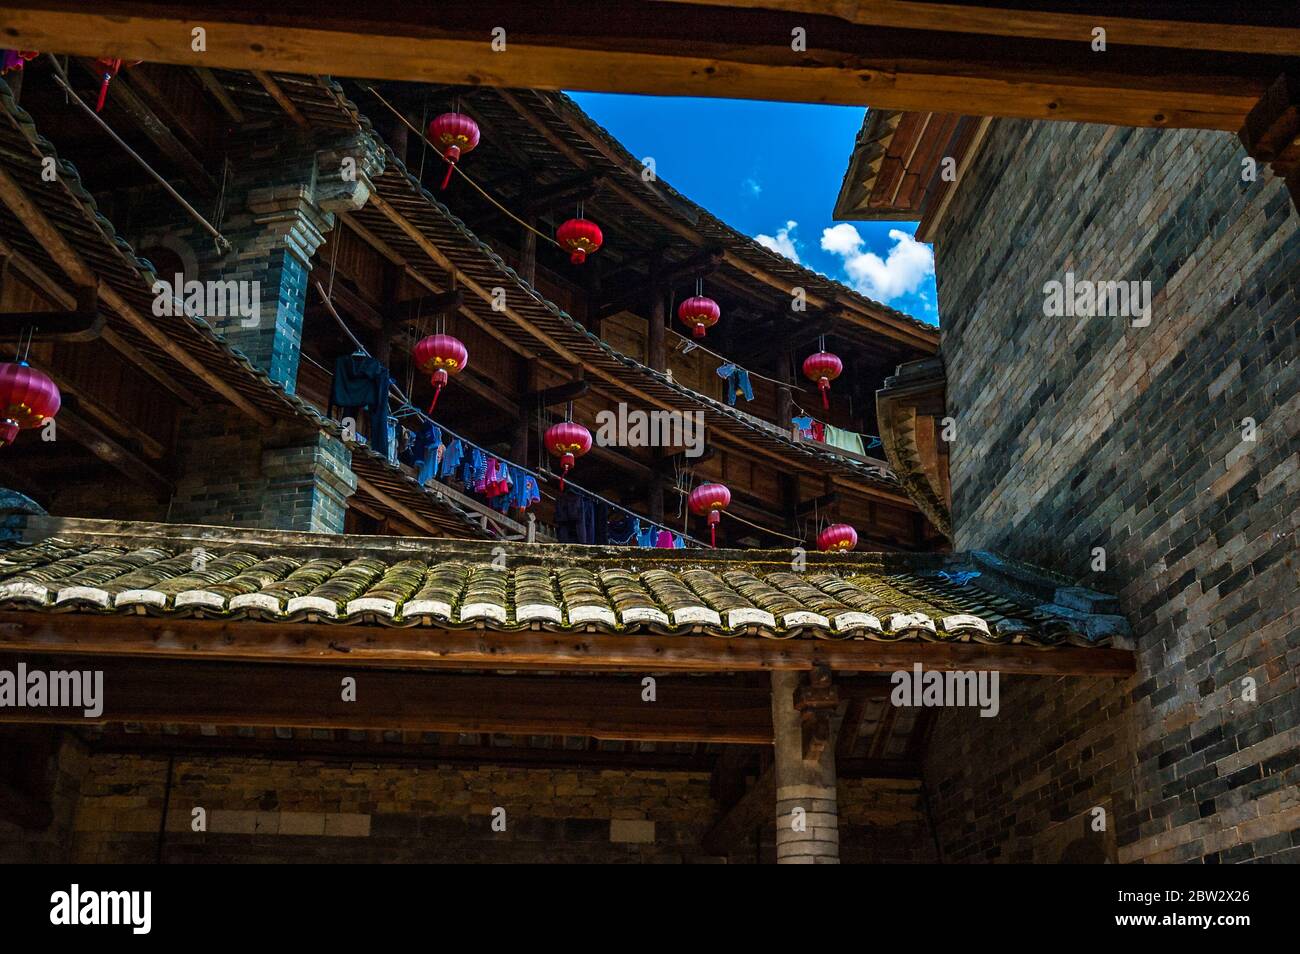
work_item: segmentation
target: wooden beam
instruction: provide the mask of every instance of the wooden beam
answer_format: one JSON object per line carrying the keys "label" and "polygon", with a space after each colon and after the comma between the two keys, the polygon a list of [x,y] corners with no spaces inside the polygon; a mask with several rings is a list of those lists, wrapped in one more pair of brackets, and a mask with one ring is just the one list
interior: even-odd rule
{"label": "wooden beam", "polygon": [[995,669],[1006,674],[1126,677],[1135,671],[1135,653],[1121,649],[1069,647],[1042,649],[1021,645],[903,641],[732,638],[531,631],[443,630],[433,627],[398,628],[381,626],[159,618],[133,615],[58,614],[0,609],[0,649],[22,652],[60,651],[92,654],[339,663],[356,666],[395,664],[414,667],[726,672],[812,669],[817,664],[838,671],[887,672],[910,669],[916,662],[934,671]]}
{"label": "wooden beam", "polygon": [[[168,448],[158,439],[147,433],[118,410],[103,403],[104,396],[90,393],[85,389],[83,382],[63,374],[56,362],[50,362],[41,369],[50,377],[65,398],[65,407],[72,406],[71,402],[77,402],[82,413],[98,422],[106,431],[116,434],[119,438],[135,442],[146,456],[154,460],[160,460],[167,456]],[[6,345],[2,349],[5,353],[17,355],[17,348],[12,345]],[[62,426],[65,419],[62,409],[57,417],[58,426]]]}
{"label": "wooden beam", "polygon": [[[0,237],[0,258],[12,264],[30,283],[53,303],[71,311],[80,307],[78,300],[81,295],[91,295],[91,290],[76,289],[70,292]],[[189,408],[199,407],[199,402],[192,393],[156,364],[123,338],[112,328],[105,325],[100,329],[99,337],[156,381]]]}
{"label": "wooden beam", "polygon": [[590,383],[584,379],[560,384],[527,393],[520,403],[526,407],[539,407],[544,408],[568,402],[587,394],[590,389]]}
{"label": "wooden beam", "polygon": [[597,192],[604,181],[604,177],[588,171],[583,171],[577,175],[546,186],[530,188],[516,210],[520,214],[532,215],[547,211],[561,202],[575,201],[579,199],[589,199]]}
{"label": "wooden beam", "polygon": [[794,508],[796,515],[801,516],[818,509],[824,509],[839,502],[840,496],[838,492],[831,492],[798,503]]}
{"label": "wooden beam", "polygon": [[[77,0],[10,2],[0,14],[0,26],[10,47],[83,55],[150,59],[197,66],[219,63],[227,68],[521,88],[562,89],[843,103],[884,108],[1150,126],[1210,128],[1235,131],[1281,59],[1300,53],[1300,26],[1292,9],[1188,0],[1175,14],[1159,18],[1039,11],[1032,22],[1020,5],[984,4],[977,19],[965,13],[966,5],[911,2],[849,4],[828,0],[765,1],[781,9],[733,11],[736,0],[701,0],[672,7],[638,0],[555,6],[539,19],[532,4],[519,2],[450,6],[395,3],[361,17],[353,7],[285,0],[271,8],[198,0],[181,9],[165,0],[107,0],[90,6]],[[1106,22],[1113,32],[1104,56],[1091,51],[1091,29]],[[207,25],[207,48],[199,52],[183,41],[192,22]],[[511,36],[509,55],[500,56],[485,39],[497,25]],[[808,30],[807,50],[791,47],[791,22]],[[879,8],[888,6],[890,23],[878,26]]]}
{"label": "wooden beam", "polygon": [[82,342],[94,340],[101,336],[105,322],[97,307],[97,297],[93,289],[78,289],[82,302],[72,310],[48,310],[0,313],[0,343],[15,344],[26,341],[29,333],[34,341],[65,341]]}
{"label": "wooden beam", "polygon": [[777,798],[774,769],[768,768],[738,802],[720,816],[700,843],[707,854],[720,856],[735,853],[751,838],[756,830],[767,831],[774,823],[774,815]]}
{"label": "wooden beam", "polygon": [[[29,671],[103,671],[103,713],[88,720],[81,709],[42,707],[0,707],[0,723],[155,722],[246,726],[574,736],[641,741],[769,744],[772,737],[769,694],[758,688],[728,685],[718,681],[703,686],[696,677],[657,677],[655,703],[644,702],[641,679],[475,674],[438,674],[370,668],[353,672],[335,667],[162,660],[98,659],[22,655],[2,660],[10,672],[22,661]],[[343,701],[340,681],[346,676],[357,680],[355,701]]]}
{"label": "wooden beam", "polygon": [[[110,732],[116,726],[108,726],[104,736],[88,740],[88,748],[95,753],[152,754],[184,756],[224,756],[278,760],[312,759],[328,762],[366,762],[392,766],[425,766],[432,764],[495,765],[519,768],[554,768],[638,771],[708,772],[714,759],[714,755],[661,751],[620,751],[550,747],[457,744],[453,742],[390,742],[352,741],[348,739],[266,738],[236,736],[146,735],[142,733]],[[745,748],[733,745],[723,749],[723,753]]]}
{"label": "wooden beam", "polygon": [[[422,272],[412,267],[407,259],[358,221],[349,213],[339,213],[339,219],[363,241],[392,263],[402,268],[405,275],[432,293],[441,294],[444,289]],[[462,306],[458,312],[507,349],[529,360],[538,360],[535,349],[528,348],[511,336],[502,332],[490,323],[483,321],[469,306]]]}
{"label": "wooden beam", "polygon": [[861,695],[850,699],[837,736],[836,747],[836,760],[837,766],[844,760],[851,756],[855,748],[868,706],[868,700]]}
{"label": "wooden beam", "polygon": [[444,531],[437,527],[428,520],[363,478],[358,476],[358,490],[362,491],[403,517],[409,523],[432,536],[438,537],[444,535]]}
{"label": "wooden beam", "polygon": [[724,253],[721,248],[710,246],[704,248],[678,263],[656,267],[652,261],[651,274],[644,280],[622,288],[616,298],[601,305],[596,314],[602,318],[641,304],[646,298],[657,290],[714,273],[722,264]]}
{"label": "wooden beam", "polygon": [[443,292],[429,295],[407,303],[407,307],[413,312],[412,316],[406,320],[411,321],[415,320],[414,312],[419,311],[422,316],[429,316],[457,312],[464,304],[464,289],[457,288]]}
{"label": "wooden beam", "polygon": [[1257,160],[1268,163],[1273,173],[1283,179],[1292,195],[1293,204],[1300,208],[1300,68],[1279,76],[1248,115],[1239,133],[1239,137],[1248,154]]}
{"label": "wooden beam", "polygon": [[195,66],[194,70],[203,86],[217,101],[232,121],[242,125],[245,121],[245,116],[228,92],[211,70],[203,66]]}
{"label": "wooden beam", "polygon": [[56,420],[57,428],[123,474],[136,484],[148,490],[157,501],[167,502],[174,492],[174,484],[147,462],[103,431],[73,407],[66,404],[61,408]]}
{"label": "wooden beam", "polygon": [[0,199],[44,247],[49,255],[77,285],[96,287],[98,298],[158,347],[255,421],[269,428],[272,419],[182,347],[154,321],[143,316],[109,284],[101,282],[70,243],[23,191],[16,181],[4,170],[0,168]]}
{"label": "wooden beam", "polygon": [[274,79],[267,72],[255,69],[250,71],[271,97],[291,119],[295,124],[302,128],[309,126],[309,122],[282,90]]}
{"label": "wooden beam", "polygon": [[[180,169],[187,179],[206,196],[215,196],[218,191],[218,184],[205,167],[181,141],[173,131],[135,91],[126,70],[113,83],[109,104],[111,108],[126,114],[164,156]],[[86,59],[76,60],[87,74],[102,81],[102,72]]]}
{"label": "wooden beam", "polygon": [[[1260,10],[1257,21],[1236,20],[1226,5],[1200,3],[1190,0],[1161,9],[1155,6],[1145,17],[1142,5],[1115,4],[1107,11],[1077,13],[1064,3],[1040,2],[1037,9],[994,1],[975,4],[944,3],[933,0],[880,0],[848,4],[834,0],[704,0],[711,5],[779,10],[794,13],[822,13],[839,17],[858,25],[919,30],[937,29],[979,35],[1077,41],[1097,27],[1105,29],[1111,42],[1192,50],[1225,50],[1293,55],[1300,51],[1300,29],[1268,14],[1275,11]],[[701,0],[668,0],[695,3]]]}
{"label": "wooden beam", "polygon": [[[432,260],[490,307],[495,303],[490,289],[485,288],[461,271],[413,224],[376,191],[370,197],[369,204],[381,212]],[[572,364],[581,364],[580,359],[551,336],[533,325],[507,305],[503,310],[505,314],[536,337],[563,359]]]}

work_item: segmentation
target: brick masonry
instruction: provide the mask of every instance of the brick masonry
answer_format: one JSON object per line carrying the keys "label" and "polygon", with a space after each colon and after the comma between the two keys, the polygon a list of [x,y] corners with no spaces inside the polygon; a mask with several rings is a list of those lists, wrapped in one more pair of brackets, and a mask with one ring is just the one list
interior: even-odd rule
{"label": "brick masonry", "polygon": [[178,458],[179,477],[168,517],[170,521],[335,533],[343,532],[348,497],[357,489],[356,477],[351,470],[351,453],[341,441],[325,432],[281,422],[268,429],[226,408],[214,407],[189,415],[182,423]]}
{"label": "brick masonry", "polygon": [[[171,791],[167,793],[168,759],[157,755],[88,753],[80,743],[68,738],[58,758],[60,820],[47,832],[33,834],[0,828],[0,861],[154,862],[164,801],[169,805],[163,853],[164,861],[407,862],[705,862],[722,860],[703,855],[698,844],[715,821],[720,807],[711,797],[709,773],[360,762],[180,755],[171,766]],[[933,860],[933,841],[921,811],[919,781],[840,780],[841,848],[848,861]],[[771,831],[754,853],[743,851],[731,861],[774,860]],[[196,806],[206,811],[207,832],[191,830]],[[493,810],[505,809],[505,831],[493,831]]]}
{"label": "brick masonry", "polygon": [[[217,250],[211,237],[190,220],[178,218],[174,208],[163,207],[157,214],[161,221],[151,221],[146,205],[131,237],[138,248],[166,248],[183,262],[186,280],[241,284],[244,298],[257,301],[257,315],[221,313],[211,308],[201,315],[253,363],[290,392],[295,391],[312,258],[336,223],[336,213],[362,207],[371,193],[369,175],[383,169],[383,156],[373,138],[362,134],[327,141],[278,125],[254,124],[239,128],[229,147],[233,159],[222,199],[224,212],[218,227],[231,245],[230,251]],[[175,285],[173,274],[158,277]],[[253,299],[253,282],[259,294]]]}
{"label": "brick masonry", "polygon": [[[926,767],[942,851],[947,861],[1036,860],[1105,856],[1120,862],[1300,860],[1300,575],[1295,559],[1300,510],[1300,349],[1300,221],[1282,184],[1260,168],[1258,182],[1242,181],[1244,155],[1233,136],[998,120],[959,189],[935,244],[950,415],[958,422],[951,462],[956,548],[987,548],[1054,568],[1088,586],[1117,593],[1137,635],[1139,673],[1130,680],[1007,680],[997,720],[951,711],[942,717]],[[1069,273],[1091,280],[1150,280],[1153,299],[1151,324],[1136,328],[1124,317],[1044,318],[1044,285]],[[1095,808],[1107,811],[1106,831],[1094,831]],[[1093,572],[1094,548],[1104,548],[1105,570]]]}

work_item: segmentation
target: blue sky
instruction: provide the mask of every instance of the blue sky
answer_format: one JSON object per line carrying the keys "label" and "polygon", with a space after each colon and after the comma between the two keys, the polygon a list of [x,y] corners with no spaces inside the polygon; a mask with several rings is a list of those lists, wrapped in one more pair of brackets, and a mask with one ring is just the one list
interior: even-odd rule
{"label": "blue sky", "polygon": [[654,157],[659,177],[740,231],[861,292],[932,323],[937,322],[932,250],[912,238],[916,223],[859,222],[835,223],[830,216],[864,112],[863,108],[754,101],[658,97],[614,94],[570,93],[580,106],[639,158]]}

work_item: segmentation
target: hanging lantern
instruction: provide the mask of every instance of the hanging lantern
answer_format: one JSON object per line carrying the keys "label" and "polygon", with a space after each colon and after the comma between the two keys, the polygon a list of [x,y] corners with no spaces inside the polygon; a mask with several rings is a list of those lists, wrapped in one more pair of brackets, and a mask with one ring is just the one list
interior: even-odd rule
{"label": "hanging lantern", "polygon": [[576,462],[576,458],[588,452],[592,445],[592,436],[586,427],[572,421],[565,421],[550,426],[544,436],[544,443],[549,453],[560,458],[562,467],[559,485],[560,492],[564,491],[564,478]]}
{"label": "hanging lantern", "polygon": [[729,490],[724,484],[708,483],[696,487],[688,496],[688,505],[691,511],[697,515],[702,516],[707,514],[710,531],[711,545],[716,548],[716,528],[720,520],[721,512],[729,506],[731,498]]}
{"label": "hanging lantern", "polygon": [[692,328],[693,338],[705,338],[706,330],[716,324],[720,318],[720,307],[717,302],[707,296],[697,295],[683,300],[678,308],[678,317],[687,326]]}
{"label": "hanging lantern", "polygon": [[21,429],[38,427],[47,419],[56,416],[61,404],[60,392],[51,379],[42,372],[31,367],[24,361],[0,365],[0,446],[12,445]]}
{"label": "hanging lantern", "polygon": [[5,49],[0,52],[0,75],[22,71],[25,64],[39,55],[38,51],[22,51]]}
{"label": "hanging lantern", "polygon": [[413,351],[413,357],[420,371],[431,375],[431,382],[434,387],[434,396],[428,412],[432,416],[441,389],[448,383],[449,375],[458,373],[464,369],[468,362],[468,352],[463,343],[456,338],[446,334],[436,334],[422,338],[416,345]]}
{"label": "hanging lantern", "polygon": [[448,167],[440,188],[445,191],[449,183],[454,166],[462,155],[471,151],[477,146],[480,140],[480,131],[478,125],[470,116],[457,112],[448,112],[435,117],[430,123],[427,137],[448,163]]}
{"label": "hanging lantern", "polygon": [[803,373],[809,380],[817,383],[821,392],[824,408],[829,408],[828,393],[831,381],[835,380],[842,372],[843,366],[840,358],[833,354],[825,351],[819,351],[807,357],[804,361],[802,367]]}
{"label": "hanging lantern", "polygon": [[101,85],[96,105],[96,113],[100,112],[105,104],[108,90],[111,80],[118,75],[119,71],[125,66],[129,67],[137,65],[143,61],[139,60],[127,62],[120,58],[100,58],[95,61],[95,66],[101,76]]}
{"label": "hanging lantern", "polygon": [[817,543],[819,551],[847,551],[855,549],[858,541],[856,530],[851,525],[839,523],[831,525],[822,530],[817,539]]}
{"label": "hanging lantern", "polygon": [[603,233],[597,224],[583,218],[574,218],[566,221],[560,225],[556,232],[556,238],[561,247],[570,252],[571,262],[576,265],[582,265],[587,256],[598,251],[603,242]]}

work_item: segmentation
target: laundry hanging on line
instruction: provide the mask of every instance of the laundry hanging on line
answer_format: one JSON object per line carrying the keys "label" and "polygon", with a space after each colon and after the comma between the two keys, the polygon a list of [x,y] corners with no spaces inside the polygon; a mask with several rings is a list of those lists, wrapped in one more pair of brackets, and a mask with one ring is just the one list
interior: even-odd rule
{"label": "laundry hanging on line", "polygon": [[733,363],[728,363],[719,367],[716,372],[725,382],[725,392],[727,403],[732,406],[736,405],[737,391],[748,401],[752,401],[754,396],[749,377],[748,371]]}

